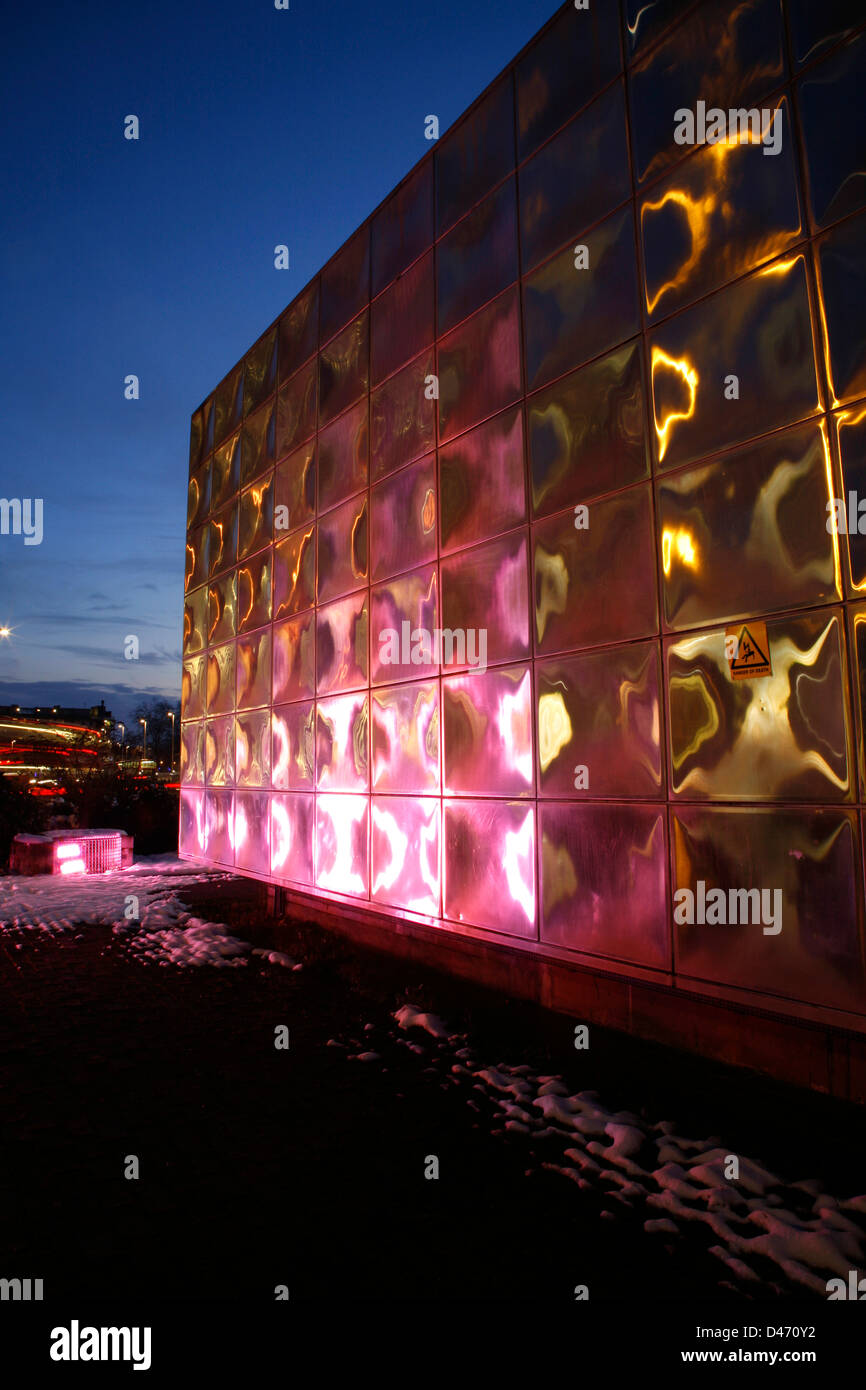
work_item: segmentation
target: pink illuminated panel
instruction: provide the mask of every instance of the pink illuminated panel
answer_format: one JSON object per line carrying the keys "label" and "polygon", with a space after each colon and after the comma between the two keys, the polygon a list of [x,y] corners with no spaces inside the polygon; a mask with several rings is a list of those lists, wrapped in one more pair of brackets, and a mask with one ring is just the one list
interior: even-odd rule
{"label": "pink illuminated panel", "polygon": [[408,909],[422,914],[438,916],[440,911],[440,802],[438,798],[376,797],[372,799],[371,849],[372,897],[379,902]]}
{"label": "pink illuminated panel", "polygon": [[444,915],[458,922],[483,926],[497,931],[524,937],[534,937],[536,933],[535,805],[490,800],[486,801],[445,801],[444,806]]}
{"label": "pink illuminated panel", "polygon": [[274,879],[306,885],[312,884],[314,880],[315,802],[313,795],[290,794],[272,796],[270,803],[270,838],[271,874]]}
{"label": "pink illuminated panel", "polygon": [[368,892],[368,852],[369,798],[361,795],[321,794],[316,797],[316,881],[319,887],[341,894],[366,897]]}

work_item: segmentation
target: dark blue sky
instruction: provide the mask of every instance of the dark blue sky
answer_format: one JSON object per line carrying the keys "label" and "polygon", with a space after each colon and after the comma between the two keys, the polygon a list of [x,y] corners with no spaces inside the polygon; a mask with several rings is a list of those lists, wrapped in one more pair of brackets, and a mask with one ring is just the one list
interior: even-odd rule
{"label": "dark blue sky", "polygon": [[[7,6],[0,31],[5,59],[0,104],[0,398],[3,439],[0,498],[44,498],[44,540],[26,548],[22,536],[0,536],[0,624],[14,628],[11,641],[0,641],[0,703],[105,703],[123,719],[144,694],[178,698],[189,418],[193,410],[281,310],[429,147],[423,137],[424,116],[438,114],[442,133],[558,7],[555,0],[439,0],[431,6],[398,0],[292,0],[289,12],[275,10],[272,0],[149,0],[145,3]],[[141,400],[125,402],[122,383],[129,372],[141,377]],[[291,270],[275,271],[273,249],[278,242],[290,247]],[[140,141],[123,139],[123,120],[131,112],[141,119]],[[139,636],[140,662],[123,660],[123,638]]]}

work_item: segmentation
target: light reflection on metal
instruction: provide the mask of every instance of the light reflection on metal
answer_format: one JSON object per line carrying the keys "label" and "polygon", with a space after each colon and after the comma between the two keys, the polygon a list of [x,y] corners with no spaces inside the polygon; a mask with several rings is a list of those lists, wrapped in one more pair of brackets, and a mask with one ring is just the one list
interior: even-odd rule
{"label": "light reflection on metal", "polygon": [[662,560],[663,572],[666,576],[670,574],[672,552],[687,568],[696,568],[698,562],[697,553],[693,538],[687,529],[679,528],[675,531],[665,528],[662,535]]}
{"label": "light reflection on metal", "polygon": [[[655,344],[651,351],[651,373],[653,404],[655,427],[659,442],[659,461],[663,460],[667,449],[671,430],[677,421],[690,419],[694,416],[697,397],[698,375],[696,368],[686,359],[679,360],[670,356]],[[665,368],[681,379],[688,391],[689,399],[684,410],[670,409],[660,422],[656,410],[656,375]]]}
{"label": "light reflection on metal", "polygon": [[562,694],[557,691],[541,694],[538,704],[538,738],[540,767],[544,773],[572,737],[572,727]]}

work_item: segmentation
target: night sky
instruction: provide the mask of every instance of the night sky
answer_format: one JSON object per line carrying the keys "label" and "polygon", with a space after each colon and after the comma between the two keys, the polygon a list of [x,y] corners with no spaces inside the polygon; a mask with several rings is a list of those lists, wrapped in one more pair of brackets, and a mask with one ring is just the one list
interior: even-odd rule
{"label": "night sky", "polygon": [[[424,117],[436,113],[443,132],[557,8],[556,0],[439,0],[431,6],[398,0],[292,0],[289,12],[275,10],[272,0],[149,0],[144,4],[7,6],[0,30],[6,57],[0,103],[0,323],[0,396],[3,439],[0,497],[44,499],[44,539],[27,547],[22,536],[0,535],[0,622],[14,631],[0,646],[0,703],[90,705],[103,697],[117,719],[128,718],[141,697],[179,698],[189,415],[265,328],[425,152]],[[122,644],[127,634],[139,637],[140,661],[125,661]],[[273,247],[288,245],[292,268],[275,271]],[[140,400],[124,400],[124,377],[140,376]],[[141,139],[124,139],[124,117],[139,116]]]}

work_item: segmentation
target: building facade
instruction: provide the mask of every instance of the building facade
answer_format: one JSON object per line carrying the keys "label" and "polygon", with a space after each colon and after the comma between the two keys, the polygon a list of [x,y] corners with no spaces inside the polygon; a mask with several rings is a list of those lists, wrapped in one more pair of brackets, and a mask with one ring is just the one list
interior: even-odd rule
{"label": "building facade", "polygon": [[522,953],[597,975],[856,1032],[865,1031],[862,666],[866,658],[866,471],[866,33],[860,6],[795,0],[712,0],[698,5],[592,0],[587,10],[568,3],[429,152],[253,346],[192,417],[183,672],[181,852],[389,922]]}

